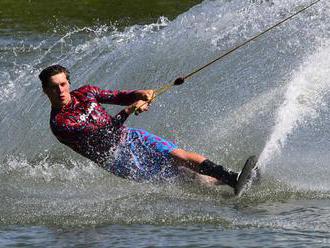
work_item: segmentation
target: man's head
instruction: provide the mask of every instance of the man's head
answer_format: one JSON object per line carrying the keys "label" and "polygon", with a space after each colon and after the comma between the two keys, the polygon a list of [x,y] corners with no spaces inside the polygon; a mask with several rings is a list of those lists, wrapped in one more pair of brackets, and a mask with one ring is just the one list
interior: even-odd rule
{"label": "man's head", "polygon": [[51,103],[53,108],[60,108],[67,104],[71,101],[70,88],[70,74],[68,70],[64,67],[60,65],[53,65],[46,68],[39,74],[39,78],[41,81],[43,90],[48,97]]}

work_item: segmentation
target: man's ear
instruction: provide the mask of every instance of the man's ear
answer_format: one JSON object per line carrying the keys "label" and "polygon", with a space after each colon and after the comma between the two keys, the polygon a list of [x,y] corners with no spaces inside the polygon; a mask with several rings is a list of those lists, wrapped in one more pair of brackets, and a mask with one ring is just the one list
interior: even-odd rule
{"label": "man's ear", "polygon": [[48,92],[49,88],[43,88],[44,95],[45,93],[48,97]]}

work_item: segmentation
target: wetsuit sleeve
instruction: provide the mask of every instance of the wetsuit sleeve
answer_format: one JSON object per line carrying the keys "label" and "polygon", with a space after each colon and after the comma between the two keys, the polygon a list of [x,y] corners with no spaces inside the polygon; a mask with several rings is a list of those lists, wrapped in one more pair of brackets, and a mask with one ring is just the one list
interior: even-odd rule
{"label": "wetsuit sleeve", "polygon": [[111,104],[127,106],[132,104],[138,100],[136,95],[135,92],[137,91],[121,90],[122,91],[116,90],[103,90],[99,88],[94,86],[90,86],[90,89],[96,99],[99,103]]}
{"label": "wetsuit sleeve", "polygon": [[113,125],[118,127],[123,125],[123,124],[129,116],[129,114],[124,110],[126,109],[124,109],[114,116],[112,122],[113,120]]}

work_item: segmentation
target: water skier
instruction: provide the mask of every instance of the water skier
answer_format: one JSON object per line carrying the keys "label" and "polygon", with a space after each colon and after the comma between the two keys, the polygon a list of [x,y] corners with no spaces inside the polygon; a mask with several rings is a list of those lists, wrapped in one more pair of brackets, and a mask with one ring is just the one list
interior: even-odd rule
{"label": "water skier", "polygon": [[[87,85],[70,92],[70,73],[66,68],[60,65],[53,65],[43,69],[39,76],[44,93],[48,96],[51,104],[50,126],[53,133],[59,141],[83,156],[93,161],[103,168],[120,177],[140,181],[146,181],[170,178],[179,174],[178,165],[194,171],[197,175],[207,179],[215,184],[226,184],[233,188],[237,183],[238,173],[232,171],[214,163],[202,155],[181,149],[173,143],[144,130],[126,127],[123,122],[133,113],[147,111],[155,90],[137,90],[131,91],[103,90],[95,86]],[[112,104],[127,106],[113,117],[108,114],[101,104]]]}

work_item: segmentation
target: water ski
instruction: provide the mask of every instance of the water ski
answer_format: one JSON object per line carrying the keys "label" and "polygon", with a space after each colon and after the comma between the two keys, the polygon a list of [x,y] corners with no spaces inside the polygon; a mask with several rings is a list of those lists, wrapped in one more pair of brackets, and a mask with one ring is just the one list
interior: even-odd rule
{"label": "water ski", "polygon": [[256,171],[257,167],[257,160],[256,156],[252,156],[247,159],[247,160],[239,176],[234,192],[236,196],[241,196],[243,192],[247,190],[252,182],[255,178],[253,178],[254,174],[255,173],[256,173],[255,176],[258,176],[258,172]]}

